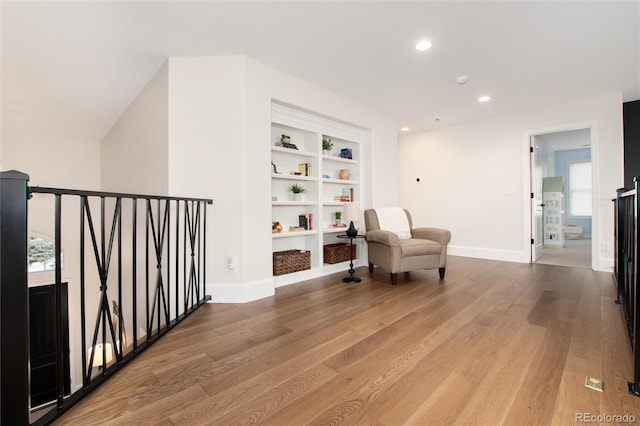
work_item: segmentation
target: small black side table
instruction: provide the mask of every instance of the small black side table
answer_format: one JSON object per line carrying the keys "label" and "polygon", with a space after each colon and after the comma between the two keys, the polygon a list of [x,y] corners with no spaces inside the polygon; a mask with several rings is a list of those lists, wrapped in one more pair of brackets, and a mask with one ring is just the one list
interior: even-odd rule
{"label": "small black side table", "polygon": [[366,237],[363,235],[357,235],[353,237],[346,235],[338,235],[337,238],[346,239],[350,239],[350,263],[349,276],[345,277],[342,281],[347,283],[356,282],[361,282],[361,278],[353,276],[355,271],[354,269],[353,258],[353,240]]}

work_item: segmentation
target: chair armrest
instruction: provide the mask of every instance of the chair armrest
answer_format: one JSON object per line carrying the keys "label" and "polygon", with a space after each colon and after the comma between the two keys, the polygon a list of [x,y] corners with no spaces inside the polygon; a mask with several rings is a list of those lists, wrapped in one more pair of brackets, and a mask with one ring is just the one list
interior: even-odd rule
{"label": "chair armrest", "polygon": [[419,228],[415,228],[411,230],[413,238],[425,239],[437,242],[441,244],[441,245],[445,245],[449,243],[451,239],[451,234],[449,230],[439,228],[425,227],[421,227]]}
{"label": "chair armrest", "polygon": [[375,242],[389,246],[400,246],[400,240],[398,235],[390,231],[382,230],[372,230],[365,233],[365,240],[368,242]]}

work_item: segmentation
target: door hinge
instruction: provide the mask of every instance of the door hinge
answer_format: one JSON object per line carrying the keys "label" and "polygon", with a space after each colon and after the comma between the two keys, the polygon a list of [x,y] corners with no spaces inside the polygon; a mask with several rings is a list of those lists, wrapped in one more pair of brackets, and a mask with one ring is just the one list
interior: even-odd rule
{"label": "door hinge", "polygon": [[534,148],[532,147],[530,147],[530,153],[533,153],[534,152]]}
{"label": "door hinge", "polygon": [[533,199],[534,197],[534,193],[531,193],[531,197],[529,198]]}
{"label": "door hinge", "polygon": [[532,246],[534,244],[534,240],[532,237],[531,242]]}

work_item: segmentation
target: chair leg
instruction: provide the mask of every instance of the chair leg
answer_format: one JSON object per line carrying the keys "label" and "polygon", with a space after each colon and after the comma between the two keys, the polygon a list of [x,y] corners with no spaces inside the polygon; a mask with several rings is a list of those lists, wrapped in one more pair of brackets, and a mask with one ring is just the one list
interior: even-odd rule
{"label": "chair leg", "polygon": [[391,281],[392,285],[396,285],[397,283],[397,275],[399,274],[395,273],[391,273],[390,276],[391,274]]}
{"label": "chair leg", "polygon": [[443,267],[441,268],[439,268],[439,273],[440,279],[444,279],[445,275],[445,269],[447,268]]}
{"label": "chair leg", "polygon": [[374,264],[370,263],[369,264],[369,272],[372,273],[374,269]]}

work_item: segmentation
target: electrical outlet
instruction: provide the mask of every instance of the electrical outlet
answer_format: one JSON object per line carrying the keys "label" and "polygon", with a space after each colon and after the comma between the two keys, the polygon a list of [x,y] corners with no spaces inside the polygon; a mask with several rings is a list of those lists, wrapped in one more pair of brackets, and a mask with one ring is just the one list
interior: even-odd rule
{"label": "electrical outlet", "polygon": [[234,257],[233,256],[229,256],[227,260],[227,262],[228,272],[233,273],[237,272],[236,271],[236,261]]}

